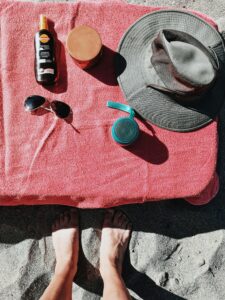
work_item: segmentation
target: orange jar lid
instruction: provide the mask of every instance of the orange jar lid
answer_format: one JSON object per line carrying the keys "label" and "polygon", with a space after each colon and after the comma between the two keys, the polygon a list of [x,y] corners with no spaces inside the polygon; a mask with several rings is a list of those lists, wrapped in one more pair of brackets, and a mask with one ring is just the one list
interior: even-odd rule
{"label": "orange jar lid", "polygon": [[99,34],[96,30],[89,26],[85,25],[81,25],[72,29],[68,34],[66,43],[67,49],[70,54],[75,60],[76,63],[82,68],[86,68],[92,65],[96,62],[96,60],[100,55],[102,48],[102,42]]}

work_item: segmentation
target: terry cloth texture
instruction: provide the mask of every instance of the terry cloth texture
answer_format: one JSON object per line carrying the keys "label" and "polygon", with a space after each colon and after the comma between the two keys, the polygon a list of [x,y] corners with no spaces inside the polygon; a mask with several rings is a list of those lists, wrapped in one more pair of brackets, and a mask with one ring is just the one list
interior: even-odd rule
{"label": "terry cloth texture", "polygon": [[[215,172],[217,153],[217,120],[197,131],[186,133],[171,132],[146,123],[137,119],[142,134],[137,142],[128,148],[123,148],[116,144],[111,137],[111,126],[116,119],[127,114],[106,107],[107,100],[126,102],[116,80],[114,69],[115,52],[122,36],[129,26],[142,16],[160,8],[130,5],[120,2],[103,1],[95,3],[91,2],[67,3],[37,3],[4,1],[0,3],[1,20],[0,54],[1,58],[0,129],[0,205],[62,204],[86,208],[110,207],[124,204],[173,198],[195,197],[190,200],[196,204],[206,203],[214,196],[218,189],[218,182]],[[57,36],[57,58],[60,75],[59,85],[51,88],[44,88],[36,83],[34,73],[34,36],[38,28],[39,14],[44,14],[51,20],[50,31],[54,31]],[[100,34],[104,45],[103,54],[99,63],[88,71],[79,69],[65,48],[67,34],[74,27],[82,24],[86,24],[96,29]],[[69,104],[73,112],[73,122],[68,123],[61,119],[56,119],[52,113],[47,113],[37,116],[25,112],[23,104],[27,97],[34,94],[46,97],[51,101],[55,99]],[[212,20],[205,18],[212,24]]]}

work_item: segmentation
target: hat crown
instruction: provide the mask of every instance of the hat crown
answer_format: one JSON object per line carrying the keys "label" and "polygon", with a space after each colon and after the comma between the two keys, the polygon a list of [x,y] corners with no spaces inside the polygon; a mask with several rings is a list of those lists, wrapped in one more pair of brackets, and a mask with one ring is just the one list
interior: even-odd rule
{"label": "hat crown", "polygon": [[166,41],[167,45],[168,54],[170,58],[173,63],[173,65],[177,72],[182,78],[191,84],[198,85],[208,85],[214,80],[215,76],[215,72],[213,67],[208,57],[199,49],[195,46],[184,42],[179,41],[175,41],[170,43]]}
{"label": "hat crown", "polygon": [[217,67],[212,55],[209,50],[196,39],[187,33],[175,30],[162,30],[152,42],[151,46],[152,48],[152,53],[151,62],[157,74],[164,85],[162,87],[152,84],[152,86],[178,95],[182,95],[184,98],[187,97],[197,96],[209,89],[215,80],[217,73]]}

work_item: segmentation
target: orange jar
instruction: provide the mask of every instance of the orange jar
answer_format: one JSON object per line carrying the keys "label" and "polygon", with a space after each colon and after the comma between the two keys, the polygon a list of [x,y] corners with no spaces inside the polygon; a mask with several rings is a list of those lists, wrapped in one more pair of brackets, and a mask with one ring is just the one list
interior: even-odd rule
{"label": "orange jar", "polygon": [[67,49],[70,54],[74,59],[76,64],[82,69],[86,69],[96,64],[100,57],[102,53],[102,42],[99,34],[96,30],[89,26],[85,25],[81,25],[72,29],[69,33],[67,37],[66,45]]}

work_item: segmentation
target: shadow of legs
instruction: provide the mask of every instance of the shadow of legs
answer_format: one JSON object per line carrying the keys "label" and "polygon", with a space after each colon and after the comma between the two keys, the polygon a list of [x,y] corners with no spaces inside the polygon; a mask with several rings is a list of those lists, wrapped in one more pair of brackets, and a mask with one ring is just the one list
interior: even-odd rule
{"label": "shadow of legs", "polygon": [[135,292],[141,299],[148,300],[184,300],[185,298],[180,297],[156,285],[153,280],[150,279],[146,274],[138,272],[131,264],[130,260],[130,256],[128,252],[127,251],[125,258],[123,272],[123,277],[125,280],[126,286],[131,290]]}

